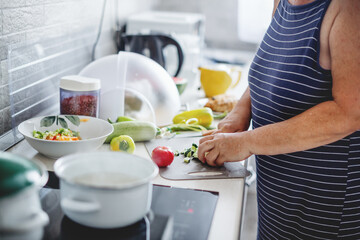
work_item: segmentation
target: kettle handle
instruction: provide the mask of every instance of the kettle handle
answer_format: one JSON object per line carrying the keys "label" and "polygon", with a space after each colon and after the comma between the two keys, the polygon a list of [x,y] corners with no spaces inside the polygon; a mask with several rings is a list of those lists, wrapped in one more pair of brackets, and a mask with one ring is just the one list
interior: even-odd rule
{"label": "kettle handle", "polygon": [[231,86],[231,88],[235,88],[238,84],[240,82],[241,78],[242,69],[238,67],[232,67],[230,70],[230,72],[238,72],[238,74],[236,82],[234,82]]}
{"label": "kettle handle", "polygon": [[184,54],[182,49],[179,43],[174,39],[168,36],[164,35],[161,36],[162,44],[162,49],[169,45],[173,45],[176,47],[178,55],[178,67],[174,75],[174,77],[177,77],[180,72],[181,69],[183,64],[184,58]]}

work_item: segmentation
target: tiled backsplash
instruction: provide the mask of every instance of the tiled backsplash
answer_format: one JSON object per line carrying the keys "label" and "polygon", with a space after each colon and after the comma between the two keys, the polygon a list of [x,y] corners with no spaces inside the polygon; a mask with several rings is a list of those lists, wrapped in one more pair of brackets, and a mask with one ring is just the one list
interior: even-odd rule
{"label": "tiled backsplash", "polygon": [[[11,129],[27,118],[39,115],[59,112],[58,103],[58,86],[61,76],[76,74],[91,61],[92,47],[95,41],[100,19],[103,1],[99,0],[1,0],[0,25],[0,124],[0,150],[9,146],[9,140],[4,138],[9,135],[16,139],[16,133]],[[117,52],[112,40],[115,27],[116,19],[121,20],[131,13],[147,10],[152,7],[152,1],[146,0],[107,0],[102,34],[96,53],[97,57]]]}

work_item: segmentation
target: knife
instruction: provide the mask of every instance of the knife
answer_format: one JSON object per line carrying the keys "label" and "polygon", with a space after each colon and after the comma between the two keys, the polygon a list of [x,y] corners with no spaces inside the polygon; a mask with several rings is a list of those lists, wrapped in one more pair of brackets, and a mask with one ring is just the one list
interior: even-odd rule
{"label": "knife", "polygon": [[174,137],[172,138],[186,138],[197,137],[201,137],[203,136],[202,132],[189,132],[185,133],[182,133],[174,134]]}
{"label": "knife", "polygon": [[216,131],[216,129],[211,130],[199,132],[181,132],[176,134],[175,133],[173,137],[176,138],[180,138],[197,137],[201,137],[209,135]]}

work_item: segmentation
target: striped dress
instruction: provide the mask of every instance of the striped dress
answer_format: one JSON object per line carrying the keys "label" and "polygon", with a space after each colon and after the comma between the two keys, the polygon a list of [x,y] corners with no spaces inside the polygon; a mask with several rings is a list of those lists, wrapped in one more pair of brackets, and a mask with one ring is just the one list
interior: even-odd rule
{"label": "striped dress", "polygon": [[[360,132],[358,131],[336,142],[309,150],[287,154],[268,156],[256,155],[258,206],[258,239],[360,239]],[[321,23],[331,0],[318,0],[305,5],[293,6],[286,0],[281,0],[269,27],[250,67],[249,80],[252,108],[252,123],[254,128],[269,124],[283,121],[297,115],[322,102],[332,100],[332,77],[331,72],[322,68],[319,64],[319,40]]]}

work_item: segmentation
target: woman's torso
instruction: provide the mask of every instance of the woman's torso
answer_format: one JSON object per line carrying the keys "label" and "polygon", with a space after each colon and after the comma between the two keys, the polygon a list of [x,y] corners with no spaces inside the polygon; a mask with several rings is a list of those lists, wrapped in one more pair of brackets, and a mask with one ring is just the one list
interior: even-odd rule
{"label": "woman's torso", "polygon": [[[360,225],[358,221],[360,217],[360,198],[357,187],[360,183],[360,135],[358,131],[351,135],[334,143],[300,152],[273,156],[257,156],[259,229],[259,238],[322,239],[336,239],[346,235],[352,239],[360,238]],[[292,6],[285,0],[281,0],[270,26],[250,68],[249,75],[249,82],[252,106],[252,121],[255,128],[289,119],[322,102],[333,100],[332,91],[332,77],[330,71],[323,68],[331,62],[328,55],[326,41],[331,24],[331,18],[334,10],[328,9],[331,0],[319,0],[312,3],[300,6]]]}

